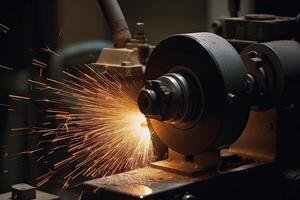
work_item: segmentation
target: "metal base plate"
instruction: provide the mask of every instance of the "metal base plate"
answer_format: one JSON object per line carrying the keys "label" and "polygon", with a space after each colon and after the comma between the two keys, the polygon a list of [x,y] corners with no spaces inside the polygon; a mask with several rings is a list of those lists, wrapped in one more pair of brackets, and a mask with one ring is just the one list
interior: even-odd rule
{"label": "metal base plate", "polygon": [[183,175],[190,176],[195,176],[203,173],[210,169],[217,169],[217,167],[220,163],[220,156],[219,152],[208,152],[193,156],[192,160],[190,161],[187,160],[186,156],[185,156],[174,151],[170,149],[169,148],[168,155],[168,159],[151,163],[151,166],[155,168],[161,169]]}
{"label": "metal base plate", "polygon": [[175,162],[171,160],[162,160],[164,161],[160,161],[152,163],[151,164],[152,167],[164,170],[178,174],[190,176],[194,176],[198,175],[202,172],[206,171],[206,169],[205,169],[200,166],[198,167],[195,163],[189,162],[185,162],[183,161],[179,162]]}
{"label": "metal base plate", "polygon": [[[268,190],[269,185],[268,183],[276,184],[274,173],[274,163],[250,163],[252,164],[243,165],[230,170],[220,171],[209,171],[197,177],[185,176],[150,167],[143,168],[115,175],[89,181],[84,183],[84,190],[82,194],[82,200],[135,200],[144,199],[148,200],[171,199],[176,199],[188,193],[200,198],[201,197],[206,197],[203,199],[217,199],[224,198],[237,199],[241,197],[238,191],[248,190],[250,188],[252,193],[256,187],[257,190],[264,189],[262,190],[269,196],[274,193]],[[263,193],[258,191],[252,194],[260,195],[260,197],[265,197]],[[245,195],[245,199],[253,199],[254,196],[249,195],[249,198]],[[270,185],[270,189],[274,190],[274,186]]]}

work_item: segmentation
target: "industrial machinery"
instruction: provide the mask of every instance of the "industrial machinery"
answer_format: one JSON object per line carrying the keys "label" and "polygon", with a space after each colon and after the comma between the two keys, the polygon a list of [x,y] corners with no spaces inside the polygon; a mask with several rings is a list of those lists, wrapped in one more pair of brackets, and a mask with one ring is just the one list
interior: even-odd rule
{"label": "industrial machinery", "polygon": [[[56,80],[62,78],[62,69],[71,65],[84,55],[96,54],[99,59],[89,62],[95,71],[106,74],[120,76],[124,79],[124,84],[134,84],[138,89],[136,102],[140,110],[147,118],[147,124],[141,124],[151,129],[153,146],[156,154],[156,160],[145,167],[84,182],[78,189],[82,200],[136,200],[140,199],[153,200],[207,200],[224,198],[229,199],[300,199],[300,156],[299,135],[300,111],[300,14],[296,17],[288,17],[265,14],[250,14],[243,16],[238,16],[240,0],[229,0],[230,17],[222,17],[212,23],[213,33],[205,32],[173,35],[163,40],[155,47],[149,44],[145,34],[144,23],[140,22],[136,23],[134,35],[130,32],[126,21],[116,0],[98,0],[112,33],[113,44],[106,41],[92,41],[75,45],[61,50],[51,60],[48,75],[54,76]],[[4,199],[59,199],[59,197],[39,191],[35,191],[35,187],[24,184],[20,184],[12,186],[12,192],[0,196]],[[0,32],[7,31],[0,25]]]}
{"label": "industrial machinery", "polygon": [[[129,82],[134,81],[137,85],[141,86],[145,69],[145,65],[153,48],[148,42],[146,36],[145,37],[144,23],[138,22],[135,27],[135,32],[133,36],[129,30],[127,23],[117,1],[115,0],[98,0],[98,2],[106,19],[108,25],[112,33],[113,46],[110,42],[101,40],[99,41],[90,41],[77,44],[62,49],[57,53],[61,56],[54,56],[50,62],[49,75],[59,79],[62,75],[61,74],[62,68],[69,66],[73,64],[78,64],[78,58],[81,58],[81,63],[92,63],[92,66],[100,72],[105,72],[122,75]],[[96,55],[97,57],[101,51],[99,58],[95,61],[91,55]]]}
{"label": "industrial machinery", "polygon": [[[149,123],[164,143],[175,151],[186,156],[194,156],[193,160],[197,162],[197,157],[229,144],[233,144],[243,131],[249,135],[245,144],[237,144],[232,146],[229,151],[261,160],[273,160],[285,149],[275,147],[281,142],[273,132],[277,123],[275,118],[277,112],[269,110],[284,103],[290,105],[297,101],[299,90],[297,72],[299,64],[300,47],[297,41],[277,41],[249,46],[244,49],[242,58],[236,51],[225,39],[210,33],[197,33],[190,34],[173,36],[162,42],[157,46],[150,58],[145,75],[147,81],[139,96],[139,104],[141,111],[149,118]],[[264,137],[260,139],[261,130],[244,130],[247,121],[255,124],[248,128],[253,129],[263,123],[262,127],[269,123],[271,131],[266,129]],[[251,107],[255,116],[252,121],[248,121],[249,112]],[[201,169],[201,160],[194,169]],[[258,119],[260,115],[264,115],[265,122]],[[250,142],[260,143],[250,148]],[[243,145],[247,145],[247,149],[241,149]],[[274,112],[272,118],[268,112]],[[208,165],[209,162],[202,162]]]}
{"label": "industrial machinery", "polygon": [[[145,59],[146,69],[144,75],[144,85],[139,93],[137,102],[141,111],[148,119],[148,127],[155,133],[153,137],[154,146],[162,158],[148,167],[89,181],[84,184],[82,199],[174,199],[179,200],[231,198],[229,199],[275,199],[296,198],[299,193],[297,189],[298,171],[294,169],[299,161],[298,131],[300,92],[300,45],[298,41],[299,18],[279,17],[271,15],[256,14],[237,17],[233,8],[232,17],[222,19],[222,33],[218,32],[222,37],[212,33],[194,33],[174,35],[160,42],[154,49],[149,58]],[[97,66],[106,66],[102,64],[107,50],[100,54]],[[123,51],[123,48],[109,51]]]}

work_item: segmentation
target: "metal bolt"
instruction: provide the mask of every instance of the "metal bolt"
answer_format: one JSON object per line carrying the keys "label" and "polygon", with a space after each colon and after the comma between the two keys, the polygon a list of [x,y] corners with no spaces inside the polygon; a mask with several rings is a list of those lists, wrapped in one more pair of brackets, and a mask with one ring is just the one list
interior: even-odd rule
{"label": "metal bolt", "polygon": [[258,53],[255,51],[251,51],[246,54],[251,58],[253,58],[257,57]]}
{"label": "metal bolt", "polygon": [[131,64],[131,62],[129,61],[122,61],[121,64],[121,66],[130,66]]}
{"label": "metal bolt", "polygon": [[254,85],[255,81],[254,77],[250,74],[247,74],[246,81],[246,87],[247,93],[252,93],[254,89]]}
{"label": "metal bolt", "polygon": [[183,196],[182,199],[183,200],[197,200],[197,199],[194,195],[188,194],[187,194]]}
{"label": "metal bolt", "polygon": [[139,34],[143,34],[144,32],[144,23],[140,22],[137,22],[136,25],[136,33]]}
{"label": "metal bolt", "polygon": [[254,64],[255,62],[256,67],[259,67],[257,68],[262,67],[262,59],[258,57],[252,57],[254,58],[250,58],[250,62],[251,60]]}
{"label": "metal bolt", "polygon": [[227,95],[227,99],[229,103],[233,103],[237,102],[237,98],[236,95],[232,94],[233,93],[228,93]]}
{"label": "metal bolt", "polygon": [[160,85],[161,81],[157,80],[147,80],[145,84],[145,88],[149,89],[149,88],[151,89],[156,88],[154,89],[160,88],[161,84]]}

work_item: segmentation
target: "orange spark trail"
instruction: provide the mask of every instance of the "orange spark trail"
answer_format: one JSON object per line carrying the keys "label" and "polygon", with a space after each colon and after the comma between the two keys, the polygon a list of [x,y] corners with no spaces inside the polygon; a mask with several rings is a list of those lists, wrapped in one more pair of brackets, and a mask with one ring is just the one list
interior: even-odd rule
{"label": "orange spark trail", "polygon": [[10,28],[0,23],[0,30],[1,32],[7,34],[5,33],[9,33],[7,32],[11,29]]}
{"label": "orange spark trail", "polygon": [[45,69],[47,66],[48,65],[38,60],[34,59],[32,61],[32,65]]}
{"label": "orange spark trail", "polygon": [[0,68],[7,70],[13,71],[13,69],[11,68],[6,66],[0,65]]}
{"label": "orange spark trail", "polygon": [[[45,184],[54,176],[61,171],[64,171],[64,179],[63,188],[68,187],[74,181],[80,177],[91,178],[97,178],[108,175],[145,166],[152,161],[154,156],[151,139],[151,134],[147,126],[146,120],[143,114],[139,110],[136,103],[136,89],[134,85],[126,82],[124,78],[106,73],[99,73],[89,66],[85,65],[81,68],[74,68],[77,73],[64,71],[65,79],[61,81],[50,79],[49,78],[42,82],[31,80],[30,83],[38,89],[52,95],[52,99],[46,98],[35,101],[49,105],[45,111],[45,117],[50,122],[43,122],[41,127],[35,129],[36,134],[42,135],[46,140],[39,144],[48,143],[52,145],[48,153],[40,157],[39,161],[43,162],[57,151],[65,150],[68,156],[61,159],[54,163],[50,171],[37,179],[38,186]],[[56,127],[49,128],[53,120],[60,124]],[[12,96],[15,98],[22,98],[18,96]],[[35,152],[29,151],[25,153],[33,153]]]}
{"label": "orange spark trail", "polygon": [[17,95],[10,94],[9,97],[15,100],[28,100],[31,98],[28,97]]}

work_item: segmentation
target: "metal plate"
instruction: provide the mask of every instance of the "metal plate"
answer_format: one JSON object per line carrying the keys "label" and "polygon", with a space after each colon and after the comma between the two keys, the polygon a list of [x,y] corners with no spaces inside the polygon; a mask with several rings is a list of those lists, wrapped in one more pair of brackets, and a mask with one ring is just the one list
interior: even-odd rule
{"label": "metal plate", "polygon": [[274,193],[274,185],[279,183],[273,180],[277,178],[274,172],[274,163],[253,163],[223,171],[211,171],[195,177],[185,176],[149,167],[143,168],[86,182],[82,185],[84,186],[82,200],[138,200],[143,199],[150,200],[175,199],[173,200],[181,199],[186,194],[192,194],[198,199],[257,199],[266,197],[266,199],[278,195]]}

